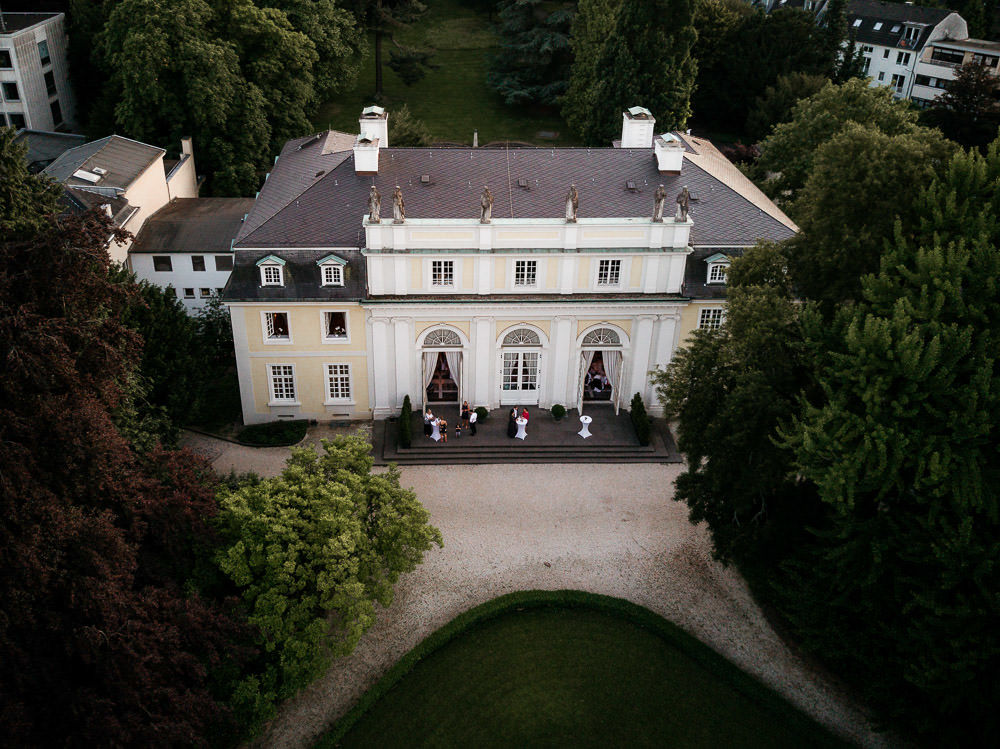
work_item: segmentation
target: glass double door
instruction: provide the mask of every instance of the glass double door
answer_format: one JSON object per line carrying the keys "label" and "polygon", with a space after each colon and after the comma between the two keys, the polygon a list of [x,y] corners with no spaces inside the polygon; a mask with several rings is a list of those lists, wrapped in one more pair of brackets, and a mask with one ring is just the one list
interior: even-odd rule
{"label": "glass double door", "polygon": [[502,405],[521,404],[537,404],[539,400],[538,392],[540,355],[539,351],[532,351],[504,349],[502,353],[502,365],[501,396],[500,401]]}

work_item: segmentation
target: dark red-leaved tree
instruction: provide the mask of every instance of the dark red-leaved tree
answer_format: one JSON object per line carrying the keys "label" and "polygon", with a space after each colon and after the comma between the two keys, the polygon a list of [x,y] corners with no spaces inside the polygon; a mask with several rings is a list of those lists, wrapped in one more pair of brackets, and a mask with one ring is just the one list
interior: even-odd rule
{"label": "dark red-leaved tree", "polygon": [[221,604],[184,588],[213,539],[207,524],[215,511],[207,468],[189,454],[156,451],[138,458],[117,429],[111,416],[138,361],[141,341],[117,320],[130,289],[109,282],[105,243],[115,231],[102,216],[91,214],[66,219],[23,241],[0,242],[0,665],[0,721],[8,745],[54,746],[160,746],[201,743],[228,718],[212,675],[240,655],[241,628]]}

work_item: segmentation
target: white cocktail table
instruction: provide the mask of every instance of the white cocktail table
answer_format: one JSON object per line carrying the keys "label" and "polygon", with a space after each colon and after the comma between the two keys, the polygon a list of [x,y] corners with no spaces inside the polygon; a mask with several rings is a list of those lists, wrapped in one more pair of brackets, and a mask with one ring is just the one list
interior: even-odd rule
{"label": "white cocktail table", "polygon": [[526,428],[527,420],[523,418],[517,418],[516,422],[518,429],[515,438],[523,440],[526,438]]}
{"label": "white cocktail table", "polygon": [[580,421],[582,425],[582,429],[577,433],[585,439],[593,435],[589,430],[589,426],[592,422],[592,418],[586,415],[580,416]]}
{"label": "white cocktail table", "polygon": [[432,433],[430,436],[431,440],[438,441],[441,439],[439,422],[436,418],[432,423]]}

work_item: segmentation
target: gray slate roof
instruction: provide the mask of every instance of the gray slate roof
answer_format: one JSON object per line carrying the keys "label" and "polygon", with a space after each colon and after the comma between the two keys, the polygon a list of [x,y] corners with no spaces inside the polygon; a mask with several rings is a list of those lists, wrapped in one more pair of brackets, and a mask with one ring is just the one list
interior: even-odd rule
{"label": "gray slate roof", "polygon": [[330,131],[289,141],[283,148],[258,197],[257,203],[240,232],[240,239],[253,231],[300,195],[305,190],[352,155],[354,136],[336,131]]}
{"label": "gray slate roof", "polygon": [[66,133],[61,133],[37,130],[23,129],[18,132],[14,139],[15,144],[27,144],[26,159],[29,165],[29,171],[36,173],[42,170],[67,150],[86,143],[85,136]]}
{"label": "gray slate roof", "polygon": [[[847,9],[847,22],[849,31],[853,32],[857,42],[898,48],[912,51],[922,49],[936,25],[953,12],[943,8],[933,8],[879,0],[850,0]],[[926,24],[916,42],[904,43],[905,22]],[[859,17],[862,21],[861,25],[855,28],[854,23]],[[883,25],[877,32],[874,27],[880,21]],[[901,27],[893,33],[892,28],[897,25]]]}
{"label": "gray slate roof", "polygon": [[[90,187],[110,187],[125,189],[160,156],[166,153],[163,149],[116,135],[111,135],[66,151],[45,169],[44,173],[67,186]],[[74,172],[81,169],[92,171],[94,167],[104,168],[108,172],[96,184],[73,177]]]}
{"label": "gray slate roof", "polygon": [[[478,218],[481,188],[488,184],[495,197],[493,217],[558,218],[564,215],[564,198],[571,183],[579,189],[579,217],[632,217],[652,215],[654,189],[662,182],[672,197],[686,185],[691,192],[692,244],[749,246],[762,238],[779,240],[791,237],[794,231],[686,156],[681,176],[659,174],[652,149],[578,148],[388,148],[381,151],[377,176],[355,175],[353,152],[303,157],[297,147],[301,140],[287,145],[265,185],[237,243],[237,248],[332,247],[363,247],[365,236],[362,227],[370,184],[375,184],[383,197],[383,216],[391,215],[391,194],[396,184],[401,186],[408,218]],[[281,164],[289,155],[299,160],[294,166]],[[626,180],[634,181],[636,190],[626,189]],[[423,174],[429,175],[429,184],[420,183]],[[517,186],[520,179],[527,180],[526,188]]]}
{"label": "gray slate roof", "polygon": [[0,32],[3,35],[12,35],[34,25],[55,17],[61,14],[54,12],[40,12],[36,13],[24,12],[3,12],[3,19],[6,28],[6,32]]}
{"label": "gray slate roof", "polygon": [[179,198],[164,206],[146,221],[129,250],[130,253],[209,252],[230,252],[232,243],[241,227],[244,217],[253,205],[253,198]]}
{"label": "gray slate roof", "polygon": [[365,259],[357,249],[337,250],[336,255],[348,262],[344,269],[344,286],[322,286],[318,261],[330,253],[326,251],[306,250],[285,250],[279,254],[284,263],[284,286],[260,286],[260,270],[255,263],[269,254],[265,252],[235,252],[234,267],[223,296],[226,302],[249,301],[359,301],[365,297],[367,288]]}

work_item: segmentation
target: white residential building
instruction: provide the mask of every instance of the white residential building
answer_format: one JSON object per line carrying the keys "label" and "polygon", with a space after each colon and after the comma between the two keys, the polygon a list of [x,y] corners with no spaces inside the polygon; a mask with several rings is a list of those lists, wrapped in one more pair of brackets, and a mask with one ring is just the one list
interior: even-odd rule
{"label": "white residential building", "polygon": [[75,123],[75,103],[69,83],[67,59],[67,39],[65,31],[65,15],[61,13],[0,13],[0,124],[20,129],[27,128],[46,131],[72,129]]}
{"label": "white residential building", "polygon": [[1000,62],[1000,42],[972,39],[959,40],[948,38],[944,38],[927,44],[916,63],[914,82],[909,96],[918,106],[926,106],[941,95],[955,78],[959,68],[967,64],[983,64],[994,77],[998,77],[997,83],[1000,87],[1000,74],[997,67]]}
{"label": "white residential building", "polygon": [[968,35],[967,23],[958,13],[941,8],[929,8],[906,3],[884,2],[880,0],[850,0],[847,11],[847,25],[863,58],[863,71],[869,78],[872,86],[889,86],[897,98],[910,98],[915,81],[917,63],[930,43],[945,39],[966,39]]}
{"label": "white residential building", "polygon": [[[176,160],[165,160],[166,150],[116,135],[112,135],[65,151],[41,172],[64,185],[67,202],[71,210],[84,211],[96,207],[102,207],[120,228],[137,235],[147,219],[174,199],[197,197],[199,188],[195,167],[191,138],[182,138],[180,158]],[[128,263],[130,240],[123,243],[113,243],[109,248],[112,259],[120,263]]]}
{"label": "white residential building", "polygon": [[197,312],[213,297],[221,296],[233,267],[233,242],[241,228],[244,218],[254,205],[253,198],[177,198],[162,208],[146,221],[129,250],[130,266],[138,278],[160,286],[173,288],[189,313]]}

